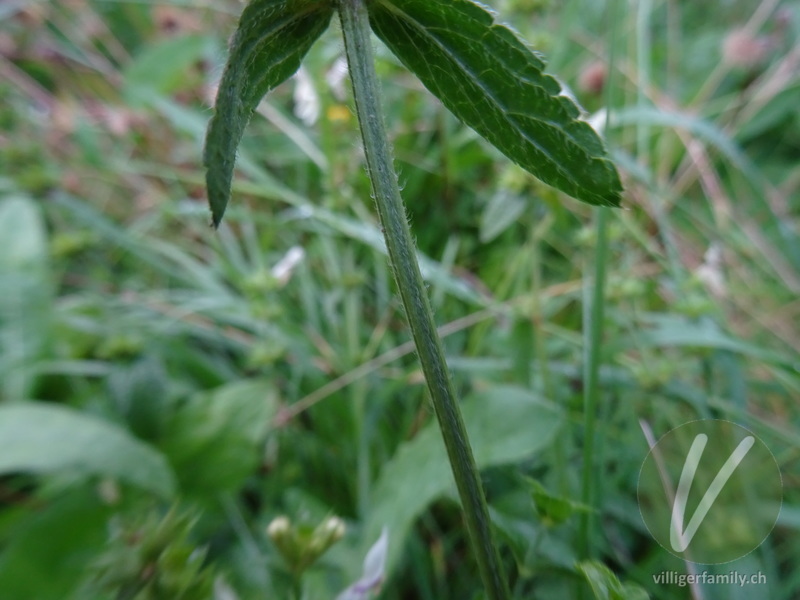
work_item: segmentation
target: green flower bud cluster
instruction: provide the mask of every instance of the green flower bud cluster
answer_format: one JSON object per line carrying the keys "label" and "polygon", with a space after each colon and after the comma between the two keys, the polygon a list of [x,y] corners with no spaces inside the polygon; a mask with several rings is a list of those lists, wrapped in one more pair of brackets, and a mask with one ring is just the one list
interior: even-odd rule
{"label": "green flower bud cluster", "polygon": [[302,524],[292,524],[288,517],[281,516],[274,519],[267,528],[267,534],[285,561],[289,569],[297,577],[313,564],[334,544],[344,536],[346,528],[344,522],[338,517],[328,517],[315,527]]}
{"label": "green flower bud cluster", "polygon": [[211,597],[214,577],[213,571],[205,566],[205,549],[196,547],[189,539],[195,519],[174,509],[162,517],[153,512],[138,523],[119,522],[114,525],[107,550],[94,566],[92,584],[121,598],[140,600],[194,600]]}

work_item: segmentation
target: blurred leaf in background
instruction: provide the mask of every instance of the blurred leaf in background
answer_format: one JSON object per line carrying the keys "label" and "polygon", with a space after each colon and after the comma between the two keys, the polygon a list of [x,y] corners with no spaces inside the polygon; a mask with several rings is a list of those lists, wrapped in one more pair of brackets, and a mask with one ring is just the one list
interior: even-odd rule
{"label": "blurred leaf in background", "polygon": [[4,249],[0,256],[0,351],[0,399],[19,400],[31,397],[35,380],[36,365],[44,359],[50,342],[48,321],[52,318],[51,312],[54,293],[54,284],[50,270],[49,251],[43,218],[39,206],[29,197],[18,195],[3,198],[0,202],[0,237],[3,241]]}

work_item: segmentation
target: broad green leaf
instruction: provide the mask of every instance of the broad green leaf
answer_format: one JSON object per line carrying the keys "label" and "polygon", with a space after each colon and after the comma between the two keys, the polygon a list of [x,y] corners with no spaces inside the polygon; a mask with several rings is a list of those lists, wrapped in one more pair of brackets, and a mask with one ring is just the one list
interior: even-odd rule
{"label": "broad green leaf", "polygon": [[508,29],[495,23],[491,14],[482,6],[470,0],[452,0],[437,2],[426,0],[374,0],[368,4],[371,25],[376,34],[446,107],[515,162],[545,182],[580,200],[596,205],[619,206],[622,187],[616,169],[608,158],[601,139],[587,122],[580,120],[580,111],[573,101],[563,94],[560,85],[554,78],[543,73],[544,62]]}
{"label": "broad green leaf", "polygon": [[258,447],[266,434],[277,405],[277,397],[272,383],[265,380],[246,380],[225,385],[212,391],[195,394],[175,414],[165,428],[166,435],[162,447],[177,472],[182,492],[213,497],[220,493],[235,490],[257,468],[259,458]]}
{"label": "broad green leaf", "polygon": [[27,402],[0,407],[0,474],[29,471],[40,473],[54,473],[68,470],[86,474],[113,477],[156,493],[163,497],[170,497],[174,490],[174,477],[163,456],[155,450],[113,424],[66,407],[45,403]]}
{"label": "broad green leaf", "polygon": [[0,255],[0,398],[18,400],[28,396],[34,384],[37,362],[45,357],[51,330],[53,287],[50,270],[48,241],[44,219],[38,204],[26,196],[12,196],[0,201],[0,237],[3,241],[3,251]]}
{"label": "broad green leaf", "polygon": [[[365,540],[374,542],[385,525],[390,530],[389,555],[387,572],[398,556],[409,528],[430,503],[452,490],[455,495],[455,485],[438,426],[432,422],[412,440],[402,446],[384,467],[373,496],[373,509],[369,515]],[[497,386],[471,396],[462,405],[464,419],[478,466],[482,468],[518,461],[539,452],[552,442],[562,422],[562,413],[557,407],[524,389],[507,386]]]}
{"label": "broad green leaf", "polygon": [[216,227],[221,220],[229,199],[236,151],[248,121],[263,96],[296,72],[302,59],[313,43],[327,28],[333,12],[332,2],[325,0],[253,0],[243,12],[231,46],[229,58],[219,86],[214,115],[209,125],[203,160],[207,170],[206,180],[213,222]]}
{"label": "broad green leaf", "polygon": [[3,550],[0,554],[0,595],[3,599],[60,600],[79,597],[71,593],[86,575],[86,570],[102,548],[106,537],[106,527],[112,508],[101,500],[95,490],[87,486],[79,486],[56,498],[43,501],[37,498],[22,520],[3,536]]}
{"label": "broad green leaf", "polygon": [[145,440],[157,440],[163,430],[165,418],[168,413],[168,375],[162,361],[152,352],[129,364],[113,364],[107,380],[109,396],[115,404],[119,413],[126,421],[129,429],[138,437]]}

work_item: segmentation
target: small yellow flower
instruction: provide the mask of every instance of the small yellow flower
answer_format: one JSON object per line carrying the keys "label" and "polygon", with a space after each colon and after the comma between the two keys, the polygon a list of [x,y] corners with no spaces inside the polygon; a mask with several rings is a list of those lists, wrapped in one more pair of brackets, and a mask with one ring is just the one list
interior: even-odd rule
{"label": "small yellow flower", "polygon": [[350,109],[346,106],[337,104],[330,107],[327,111],[327,117],[330,121],[337,122],[346,122],[350,120],[352,115]]}

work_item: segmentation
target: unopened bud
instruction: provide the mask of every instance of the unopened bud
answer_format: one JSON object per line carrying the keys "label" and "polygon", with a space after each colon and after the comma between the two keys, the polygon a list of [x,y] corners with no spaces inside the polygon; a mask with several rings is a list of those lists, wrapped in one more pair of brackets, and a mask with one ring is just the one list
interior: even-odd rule
{"label": "unopened bud", "polygon": [[343,520],[337,517],[329,517],[322,523],[322,532],[334,542],[340,540],[344,535],[346,531],[346,526]]}
{"label": "unopened bud", "polygon": [[308,556],[313,562],[329,548],[343,537],[346,529],[344,522],[339,517],[328,517],[316,528],[312,534],[307,548]]}
{"label": "unopened bud", "polygon": [[748,69],[756,66],[763,62],[767,55],[770,45],[767,39],[755,36],[745,29],[737,29],[732,31],[725,37],[722,47],[722,53],[723,61],[730,66]]}
{"label": "unopened bud", "polygon": [[284,516],[280,516],[271,521],[267,528],[267,535],[274,541],[284,538],[291,530],[291,524],[288,518]]}
{"label": "unopened bud", "polygon": [[586,66],[579,75],[578,80],[578,87],[582,92],[595,95],[601,94],[604,88],[607,77],[607,69],[605,64],[601,61],[594,61]]}

